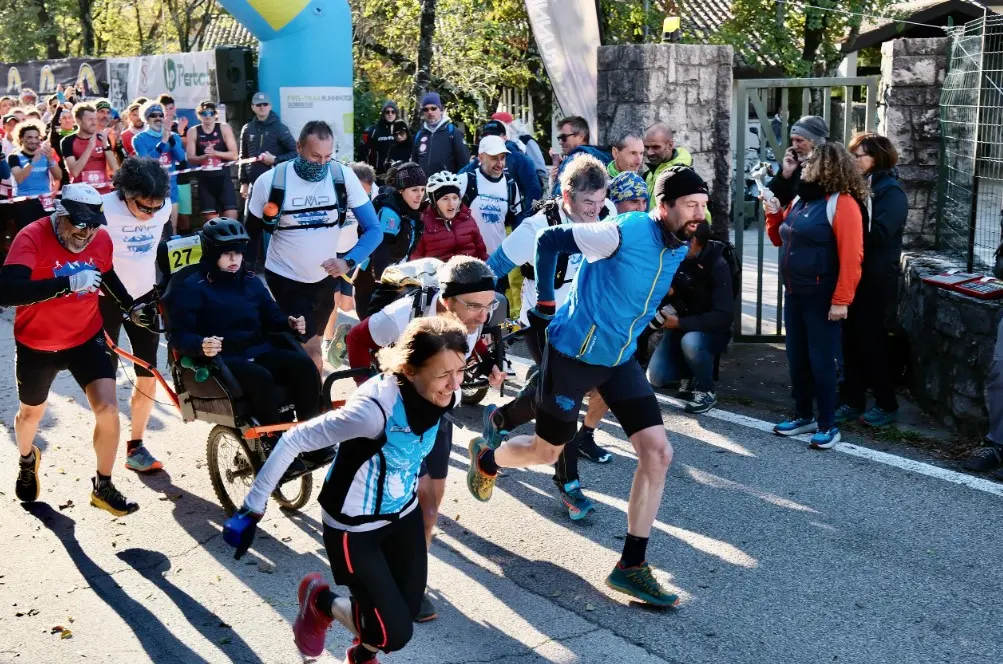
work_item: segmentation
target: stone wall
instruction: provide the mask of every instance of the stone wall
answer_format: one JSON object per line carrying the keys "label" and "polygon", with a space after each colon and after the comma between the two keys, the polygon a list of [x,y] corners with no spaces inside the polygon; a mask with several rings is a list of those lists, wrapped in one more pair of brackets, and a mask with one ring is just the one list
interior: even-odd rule
{"label": "stone wall", "polygon": [[944,272],[954,264],[932,252],[903,253],[899,298],[899,319],[909,341],[908,355],[911,362],[911,394],[923,409],[945,425],[967,436],[980,439],[988,430],[988,414],[985,406],[984,389],[994,349],[997,329],[1003,310],[1003,301],[981,300],[921,282],[921,277]]}
{"label": "stone wall", "polygon": [[899,152],[899,175],[909,199],[909,211],[904,236],[904,246],[912,248],[933,248],[936,238],[937,186],[940,149],[939,103],[948,61],[949,39],[945,38],[896,39],[882,44],[881,82],[879,88],[878,131],[892,140]]}
{"label": "stone wall", "polygon": [[628,129],[640,132],[655,122],[665,122],[673,129],[676,145],[688,149],[693,155],[695,168],[711,185],[711,213],[716,232],[726,230],[729,217],[732,167],[730,130],[732,107],[732,74],[733,52],[731,47],[675,44],[645,44],[639,45],[604,46],[598,49],[598,144],[607,145],[619,133]]}

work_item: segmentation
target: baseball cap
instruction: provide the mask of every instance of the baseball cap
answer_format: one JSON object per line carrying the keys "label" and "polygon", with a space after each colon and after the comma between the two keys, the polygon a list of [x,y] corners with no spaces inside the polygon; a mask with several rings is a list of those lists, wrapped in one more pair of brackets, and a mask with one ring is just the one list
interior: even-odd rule
{"label": "baseball cap", "polygon": [[491,120],[482,125],[481,130],[481,136],[494,135],[504,137],[507,133],[504,124],[497,120]]}
{"label": "baseball cap", "polygon": [[271,104],[270,99],[266,93],[258,91],[254,94],[252,98],[252,105],[267,104]]}
{"label": "baseball cap", "polygon": [[509,152],[504,141],[500,136],[489,135],[482,138],[478,147],[478,154],[485,154],[493,156]]}
{"label": "baseball cap", "polygon": [[95,107],[98,111],[107,109],[108,110],[112,110],[112,107],[109,101],[105,99],[97,100]]}
{"label": "baseball cap", "polygon": [[501,111],[496,113],[491,116],[491,120],[496,120],[508,124],[514,122],[514,117],[508,112]]}
{"label": "baseball cap", "polygon": [[93,186],[83,183],[75,183],[63,186],[61,193],[61,198],[56,200],[55,205],[56,214],[60,216],[68,216],[73,224],[94,227],[106,225],[107,221],[103,209],[103,204],[101,196]]}

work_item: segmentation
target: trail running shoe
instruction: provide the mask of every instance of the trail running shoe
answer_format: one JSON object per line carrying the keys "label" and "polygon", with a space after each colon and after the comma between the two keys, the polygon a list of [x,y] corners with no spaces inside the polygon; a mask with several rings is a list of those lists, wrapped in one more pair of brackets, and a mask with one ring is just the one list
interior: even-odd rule
{"label": "trail running shoe", "polygon": [[685,413],[696,414],[702,414],[707,412],[713,408],[717,402],[715,393],[711,392],[700,392],[695,392],[692,400],[688,402],[685,408]]}
{"label": "trail running shoe", "polygon": [[579,480],[574,480],[565,484],[561,484],[559,480],[553,478],[559,492],[562,504],[567,508],[569,516],[574,521],[581,520],[590,513],[595,511],[595,507],[591,500],[583,493]]}
{"label": "trail running shoe", "polygon": [[694,391],[692,387],[693,380],[689,378],[684,378],[679,381],[679,385],[677,393],[677,398],[684,401],[691,401],[694,396]]}
{"label": "trail running shoe", "polygon": [[498,428],[495,422],[495,414],[499,411],[498,407],[492,404],[484,407],[482,417],[482,436],[490,449],[497,449],[500,445],[508,432]]}
{"label": "trail running shoe", "polygon": [[580,456],[595,463],[601,464],[605,464],[612,461],[612,454],[597,444],[594,439],[594,429],[590,430],[582,427],[576,434],[571,444],[576,445]]}
{"label": "trail running shoe", "polygon": [[967,470],[977,472],[991,472],[1003,468],[1003,447],[993,445],[981,447],[974,450],[963,466]]}
{"label": "trail running shoe", "polygon": [[154,458],[144,445],[141,445],[127,454],[125,462],[125,467],[136,472],[150,472],[163,469],[163,464],[158,460]]}
{"label": "trail running shoe", "polygon": [[428,622],[434,620],[438,617],[437,612],[434,605],[431,601],[426,593],[422,598],[421,604],[418,613],[414,618],[414,622],[419,623]]}
{"label": "trail running shoe", "polygon": [[778,435],[787,436],[792,436],[804,433],[811,433],[817,431],[818,427],[815,418],[800,417],[795,415],[779,423],[773,428],[773,432]]}
{"label": "trail running shoe", "polygon": [[874,406],[866,411],[860,418],[863,423],[869,426],[876,428],[884,427],[893,423],[897,420],[898,411],[887,411],[877,406]]}
{"label": "trail running shoe", "polygon": [[[352,643],[353,645],[346,652],[346,656],[343,664],[355,664],[359,660],[353,659],[353,652],[358,648],[365,648],[361,645],[361,641],[359,638],[355,638]],[[361,660],[366,664],[380,664],[377,658],[375,652],[372,652],[367,649],[362,652],[371,655],[369,659]]]}
{"label": "trail running shoe", "polygon": [[496,476],[485,473],[480,469],[479,462],[480,455],[489,448],[484,438],[475,436],[471,441],[468,447],[470,463],[467,474],[467,486],[472,495],[481,502],[487,502],[491,497],[496,480]]}
{"label": "trail running shoe", "polygon": [[809,444],[809,448],[824,450],[832,448],[839,442],[841,437],[839,429],[834,426],[824,430],[820,429],[813,435]]}
{"label": "trail running shoe", "polygon": [[41,452],[37,446],[32,446],[31,453],[32,456],[27,460],[19,460],[19,472],[16,482],[15,493],[19,501],[24,502],[33,502],[37,500],[40,493],[39,471],[41,456]]}
{"label": "trail running shoe", "polygon": [[864,413],[863,409],[856,408],[845,404],[840,406],[839,406],[835,412],[835,424],[841,424],[847,422],[853,422],[858,420]]}
{"label": "trail running shoe", "polygon": [[316,597],[319,593],[329,589],[329,585],[324,581],[322,575],[318,573],[310,573],[301,580],[298,590],[299,611],[293,625],[294,640],[299,651],[306,657],[318,657],[323,653],[327,630],[333,619],[322,612],[316,607]]}
{"label": "trail running shoe", "polygon": [[678,605],[679,601],[678,596],[663,589],[655,578],[647,561],[636,567],[624,568],[618,563],[606,579],[606,583],[610,588],[629,595],[643,602],[660,607],[673,607]]}
{"label": "trail running shoe", "polygon": [[117,489],[110,480],[98,486],[97,482],[97,478],[92,478],[93,489],[90,497],[90,501],[93,506],[103,509],[117,516],[124,516],[137,511],[140,508],[136,502],[126,499]]}

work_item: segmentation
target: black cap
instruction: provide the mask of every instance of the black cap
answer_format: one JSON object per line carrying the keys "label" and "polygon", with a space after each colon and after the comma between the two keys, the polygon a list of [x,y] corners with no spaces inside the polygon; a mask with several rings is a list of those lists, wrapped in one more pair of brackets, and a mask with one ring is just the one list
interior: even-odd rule
{"label": "black cap", "polygon": [[481,128],[481,135],[484,136],[493,135],[505,137],[507,133],[505,126],[502,122],[495,120],[491,120],[483,125]]}

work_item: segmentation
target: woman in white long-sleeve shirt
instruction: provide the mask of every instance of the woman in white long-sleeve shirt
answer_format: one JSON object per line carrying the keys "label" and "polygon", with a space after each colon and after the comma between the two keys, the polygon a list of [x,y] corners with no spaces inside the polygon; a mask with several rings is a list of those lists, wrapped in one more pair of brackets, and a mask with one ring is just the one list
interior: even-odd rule
{"label": "woman in white long-sleeve shirt", "polygon": [[300,609],[293,628],[296,645],[304,656],[317,657],[323,652],[326,630],[335,618],[358,637],[345,661],[373,662],[377,651],[390,652],[402,649],[412,637],[412,620],[419,610],[426,582],[427,562],[422,514],[417,501],[418,474],[423,460],[432,448],[441,416],[454,405],[454,395],[462,381],[468,342],[465,328],[453,317],[444,315],[412,320],[395,346],[381,351],[378,356],[383,373],[362,385],[344,406],[294,428],[282,437],[254,482],[241,510],[225,523],[224,540],[236,547],[238,558],[249,548],[267,501],[287,468],[299,453],[338,445],[337,454],[320,494],[325,544],[336,583],[350,588],[351,599],[335,596],[319,572],[306,575],[298,586]]}

